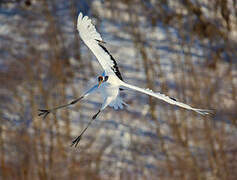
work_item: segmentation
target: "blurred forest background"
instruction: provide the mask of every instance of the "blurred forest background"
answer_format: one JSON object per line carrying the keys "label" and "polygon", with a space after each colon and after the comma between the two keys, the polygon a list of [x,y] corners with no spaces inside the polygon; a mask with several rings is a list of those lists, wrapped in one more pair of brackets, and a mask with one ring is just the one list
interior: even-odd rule
{"label": "blurred forest background", "polygon": [[[192,179],[237,179],[237,33],[237,4],[235,0],[128,0],[0,0],[0,179]],[[139,93],[125,90],[123,94],[124,100],[130,105],[124,110],[116,111],[108,107],[90,127],[81,141],[78,148],[70,147],[71,142],[85,126],[91,117],[99,108],[102,101],[98,95],[94,95],[69,108],[50,115],[44,120],[38,116],[38,109],[47,108],[66,103],[79,96],[94,82],[102,70],[94,56],[80,39],[76,27],[77,16],[80,11],[89,16],[101,34],[106,46],[118,63],[125,81],[138,86],[161,92],[198,108],[215,109],[214,115],[204,117],[197,114],[171,105]]]}

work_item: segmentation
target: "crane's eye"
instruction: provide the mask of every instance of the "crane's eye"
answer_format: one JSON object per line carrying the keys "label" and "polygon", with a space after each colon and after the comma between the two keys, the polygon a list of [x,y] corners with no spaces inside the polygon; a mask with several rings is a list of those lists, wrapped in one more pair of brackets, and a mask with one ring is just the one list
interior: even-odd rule
{"label": "crane's eye", "polygon": [[109,77],[107,76],[105,76],[104,79],[104,81],[107,81]]}
{"label": "crane's eye", "polygon": [[98,82],[102,82],[103,81],[103,77],[101,76],[98,77]]}

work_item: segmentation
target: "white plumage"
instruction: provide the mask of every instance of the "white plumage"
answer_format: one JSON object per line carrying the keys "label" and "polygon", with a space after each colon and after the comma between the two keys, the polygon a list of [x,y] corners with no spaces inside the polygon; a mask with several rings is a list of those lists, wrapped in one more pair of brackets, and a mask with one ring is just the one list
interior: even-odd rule
{"label": "white plumage", "polygon": [[96,30],[94,25],[91,23],[91,19],[87,19],[89,18],[86,16],[83,17],[82,13],[80,13],[78,17],[77,24],[77,29],[81,38],[84,42],[94,54],[105,71],[107,73],[109,73],[109,71],[112,71],[111,68],[114,64],[109,55],[101,48],[100,43],[104,42],[103,41],[100,35]]}

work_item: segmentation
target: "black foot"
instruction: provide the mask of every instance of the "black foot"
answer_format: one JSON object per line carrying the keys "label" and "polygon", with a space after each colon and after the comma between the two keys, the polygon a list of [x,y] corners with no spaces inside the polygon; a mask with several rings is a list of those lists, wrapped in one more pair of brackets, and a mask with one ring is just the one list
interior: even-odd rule
{"label": "black foot", "polygon": [[72,141],[71,148],[73,146],[77,147],[77,146],[80,141],[82,136],[81,135],[79,136],[74,140]]}
{"label": "black foot", "polygon": [[45,119],[50,112],[50,110],[46,110],[38,109],[39,113],[38,116],[43,116],[43,119]]}

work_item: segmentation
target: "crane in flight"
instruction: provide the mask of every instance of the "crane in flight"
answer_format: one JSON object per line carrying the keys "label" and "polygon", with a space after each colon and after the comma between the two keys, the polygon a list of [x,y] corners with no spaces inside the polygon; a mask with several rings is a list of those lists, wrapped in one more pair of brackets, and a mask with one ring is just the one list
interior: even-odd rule
{"label": "crane in flight", "polygon": [[202,115],[210,114],[210,110],[194,108],[184,103],[180,102],[173,98],[165,95],[158,92],[154,92],[148,89],[144,89],[124,82],[117,63],[113,57],[105,47],[104,45],[105,43],[102,39],[100,34],[97,32],[95,27],[92,23],[88,16],[83,17],[83,13],[79,13],[77,24],[77,29],[81,38],[84,42],[97,58],[104,71],[102,75],[98,76],[98,83],[96,84],[78,98],[72,101],[68,104],[62,105],[54,108],[48,109],[39,109],[39,116],[43,116],[44,120],[48,114],[53,112],[59,109],[67,107],[75,104],[82,99],[87,97],[95,92],[99,92],[102,96],[104,101],[101,107],[98,111],[92,118],[87,125],[82,131],[79,136],[72,141],[72,147],[73,145],[77,146],[83,135],[92,122],[99,114],[103,110],[108,106],[118,109],[118,108],[123,109],[123,106],[127,104],[125,103],[120,96],[120,91],[124,89],[129,89],[137,91],[149,95],[173,105],[179,106],[188,110],[194,111]]}

